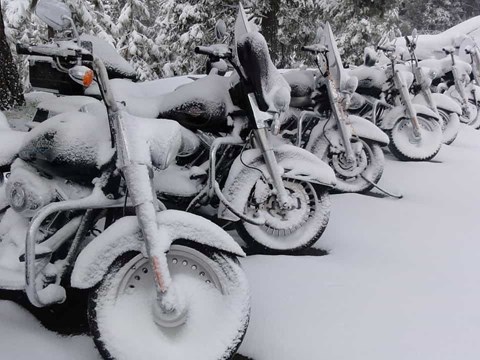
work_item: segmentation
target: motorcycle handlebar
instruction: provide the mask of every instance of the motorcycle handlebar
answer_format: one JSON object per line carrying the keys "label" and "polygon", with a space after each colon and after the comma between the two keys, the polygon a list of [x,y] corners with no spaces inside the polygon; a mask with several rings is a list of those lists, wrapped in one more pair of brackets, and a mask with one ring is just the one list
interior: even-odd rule
{"label": "motorcycle handlebar", "polygon": [[214,46],[199,46],[195,47],[194,52],[197,54],[205,55],[211,57],[215,57],[225,59],[231,59],[233,56],[231,49],[225,46],[226,47]]}
{"label": "motorcycle handlebar", "polygon": [[328,49],[324,46],[323,46],[315,44],[313,45],[302,46],[301,49],[303,51],[312,53],[327,52],[328,52]]}
{"label": "motorcycle handlebar", "polygon": [[[30,45],[18,43],[16,45],[17,54],[22,55],[31,55],[53,57],[60,57],[76,59],[78,55],[77,51],[72,49],[64,48],[63,49],[50,46],[34,45]],[[90,53],[80,52],[80,55],[83,61],[93,61],[93,57]]]}

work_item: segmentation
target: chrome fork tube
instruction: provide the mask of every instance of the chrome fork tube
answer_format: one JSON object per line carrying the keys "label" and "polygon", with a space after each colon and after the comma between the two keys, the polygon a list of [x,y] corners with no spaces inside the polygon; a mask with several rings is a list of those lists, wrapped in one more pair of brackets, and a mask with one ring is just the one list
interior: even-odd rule
{"label": "chrome fork tube", "polygon": [[339,95],[335,88],[330,74],[329,73],[326,83],[327,90],[332,111],[338,125],[338,127],[345,151],[347,163],[355,165],[356,161],[355,156],[350,140],[350,136],[345,122],[346,118],[344,111],[340,107],[338,103]]}
{"label": "chrome fork tube", "polygon": [[416,114],[416,112],[413,107],[412,100],[411,102],[410,94],[405,83],[401,77],[400,71],[395,69],[394,72],[394,80],[396,88],[399,90],[401,99],[402,99],[405,106],[407,115],[409,116],[411,121],[414,135],[417,139],[421,138],[420,128]]}
{"label": "chrome fork tube", "polygon": [[273,148],[268,139],[267,132],[266,128],[260,128],[254,130],[255,138],[258,145],[259,146],[265,161],[267,169],[270,175],[275,189],[276,189],[281,209],[282,208],[288,208],[290,204],[290,198],[284,186],[282,178],[280,173],[279,168]]}
{"label": "chrome fork tube", "polygon": [[465,112],[468,113],[468,100],[463,83],[459,78],[458,70],[455,64],[452,67],[452,73],[454,78],[455,88],[459,94],[461,98],[462,106],[463,107]]}

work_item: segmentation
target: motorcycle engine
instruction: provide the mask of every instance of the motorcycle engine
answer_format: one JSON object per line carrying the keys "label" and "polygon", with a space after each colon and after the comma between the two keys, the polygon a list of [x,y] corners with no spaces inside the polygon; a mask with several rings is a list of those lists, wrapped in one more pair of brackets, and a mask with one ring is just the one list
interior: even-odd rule
{"label": "motorcycle engine", "polygon": [[9,179],[6,186],[6,191],[7,199],[10,205],[15,211],[23,216],[28,217],[33,216],[36,212],[39,209],[51,202],[55,199],[54,190],[50,185],[49,180],[41,176],[36,169],[26,163],[20,164],[16,162],[12,169]]}
{"label": "motorcycle engine", "polygon": [[12,165],[11,172],[5,190],[8,203],[16,212],[25,217],[32,217],[40,209],[52,202],[60,200],[65,200],[73,198],[81,198],[87,196],[92,190],[79,185],[69,182],[62,178],[46,174],[41,172],[33,166],[18,158]]}

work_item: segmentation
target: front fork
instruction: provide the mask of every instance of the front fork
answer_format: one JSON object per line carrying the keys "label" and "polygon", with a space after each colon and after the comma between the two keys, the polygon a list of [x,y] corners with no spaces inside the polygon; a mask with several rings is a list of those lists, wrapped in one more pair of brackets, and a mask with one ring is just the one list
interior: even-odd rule
{"label": "front fork", "polygon": [[466,94],[465,88],[463,83],[459,77],[458,70],[455,64],[453,64],[452,67],[452,72],[454,79],[455,88],[460,96],[461,102],[462,110],[467,118],[471,117],[470,116],[470,110],[468,106],[468,98]]}
{"label": "front fork", "polygon": [[161,241],[164,234],[161,233],[157,225],[156,216],[158,209],[156,197],[153,191],[152,181],[153,175],[151,170],[147,165],[139,164],[130,164],[123,167],[121,170],[125,178],[129,191],[129,195],[133,206],[135,207],[137,219],[144,238],[146,251],[154,274],[157,299],[153,306],[154,319],[160,324],[164,324],[163,320],[168,317],[168,322],[181,323],[186,320],[187,307],[185,303],[176,289],[172,284],[172,280],[168,266],[166,254],[168,250]]}
{"label": "front fork", "polygon": [[406,109],[406,112],[410,119],[412,124],[413,134],[416,140],[421,140],[420,126],[419,125],[416,113],[411,100],[409,90],[404,80],[401,78],[400,71],[394,68],[394,82],[396,89],[400,92],[400,97]]}
{"label": "front fork", "polygon": [[472,65],[473,63],[472,69],[474,78],[477,86],[480,86],[480,51],[476,46],[472,52],[471,51]]}
{"label": "front fork", "polygon": [[292,202],[291,198],[287,192],[284,185],[277,160],[271,144],[268,139],[267,130],[265,127],[262,127],[254,130],[255,139],[261,151],[265,161],[266,166],[272,181],[274,187],[277,192],[277,197],[279,201],[279,204],[282,209],[290,209]]}
{"label": "front fork", "polygon": [[414,73],[416,81],[421,87],[421,92],[426,102],[431,110],[438,114],[438,109],[436,104],[434,100],[433,99],[431,90],[427,83],[426,79],[424,79],[424,75],[425,76],[420,67],[416,66]]}

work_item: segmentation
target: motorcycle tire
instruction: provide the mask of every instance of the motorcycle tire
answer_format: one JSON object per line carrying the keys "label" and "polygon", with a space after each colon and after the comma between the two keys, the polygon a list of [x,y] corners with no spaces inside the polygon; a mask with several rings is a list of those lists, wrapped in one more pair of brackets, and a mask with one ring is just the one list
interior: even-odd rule
{"label": "motorcycle tire", "polygon": [[417,119],[419,123],[422,137],[419,141],[413,138],[413,132],[410,118],[402,118],[397,121],[392,129],[388,133],[390,138],[389,149],[393,155],[402,161],[428,161],[434,158],[440,150],[443,136],[441,126],[436,120],[426,117],[421,114],[417,114]]}
{"label": "motorcycle tire", "polygon": [[345,153],[334,153],[330,150],[330,146],[328,142],[316,147],[317,152],[315,155],[330,165],[330,167],[334,170],[336,178],[336,183],[335,192],[346,193],[361,193],[366,192],[372,189],[374,185],[378,183],[383,173],[385,162],[384,154],[379,143],[365,139],[360,139],[362,146],[362,150],[356,155],[356,167],[352,168],[346,165],[345,158]]}
{"label": "motorcycle tire", "polygon": [[[283,179],[286,190],[297,199],[297,208],[292,210],[282,210],[278,208],[275,193],[270,189],[260,204],[253,200],[256,191],[254,186],[251,192],[246,208],[246,213],[260,212],[266,220],[265,224],[260,226],[251,224],[241,220],[236,223],[238,233],[250,248],[256,252],[276,254],[291,254],[311,246],[321,237],[329,221],[331,203],[327,188],[299,180]],[[259,179],[262,184],[256,184],[265,187],[263,180]]]}
{"label": "motorcycle tire", "polygon": [[91,292],[88,309],[90,329],[97,347],[103,358],[110,360],[145,360],[169,358],[206,360],[217,359],[228,359],[236,352],[242,341],[249,323],[250,305],[249,291],[246,276],[235,257],[192,242],[184,241],[174,243],[167,254],[168,264],[173,284],[187,302],[188,311],[185,323],[166,327],[157,324],[152,315],[152,307],[156,294],[152,269],[149,260],[141,254],[134,252],[129,252],[122,255],[112,264],[104,278]]}
{"label": "motorcycle tire", "polygon": [[445,110],[438,108],[438,113],[443,120],[442,127],[442,131],[443,135],[442,140],[445,145],[449,145],[453,143],[457,136],[460,128],[460,121],[457,113],[450,113]]}

